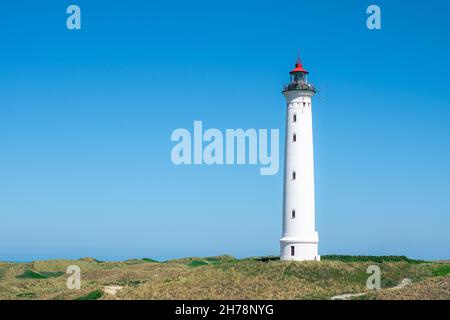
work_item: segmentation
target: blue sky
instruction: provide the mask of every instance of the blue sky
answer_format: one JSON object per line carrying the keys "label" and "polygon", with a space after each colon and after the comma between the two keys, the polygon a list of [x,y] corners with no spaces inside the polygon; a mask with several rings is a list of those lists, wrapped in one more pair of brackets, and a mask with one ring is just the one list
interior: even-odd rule
{"label": "blue sky", "polygon": [[[433,259],[450,258],[450,38],[449,1],[408,2],[396,1],[219,1],[54,1],[3,1],[0,5],[0,180],[0,260],[22,260],[92,256],[102,259],[122,259],[132,257],[168,258],[228,254],[240,257],[278,253],[281,232],[282,174],[261,177],[257,166],[174,166],[170,160],[171,134],[175,128],[192,128],[193,120],[202,120],[205,128],[279,128],[284,136],[285,103],[281,91],[299,50],[312,82],[321,90],[314,100],[314,111],[317,223],[320,239],[320,254],[402,254],[417,258]],[[82,31],[66,30],[66,7],[74,2],[82,9]],[[366,27],[366,8],[374,2],[382,9],[382,30],[370,32]]]}

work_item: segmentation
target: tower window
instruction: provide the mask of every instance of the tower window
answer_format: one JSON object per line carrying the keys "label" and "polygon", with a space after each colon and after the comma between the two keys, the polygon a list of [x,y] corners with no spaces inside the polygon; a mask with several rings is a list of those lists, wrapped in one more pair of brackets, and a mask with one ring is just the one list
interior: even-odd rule
{"label": "tower window", "polygon": [[295,256],[295,247],[293,246],[291,246],[291,256]]}
{"label": "tower window", "polygon": [[293,142],[296,142],[297,140],[295,132],[293,135]]}
{"label": "tower window", "polygon": [[292,219],[295,219],[296,217],[296,212],[294,208],[291,213],[292,215]]}
{"label": "tower window", "polygon": [[295,113],[293,116],[293,121],[294,123],[297,122],[297,116]]}
{"label": "tower window", "polygon": [[303,106],[306,106],[306,102],[303,102]]}
{"label": "tower window", "polygon": [[294,170],[292,173],[292,180],[296,180],[296,173]]}

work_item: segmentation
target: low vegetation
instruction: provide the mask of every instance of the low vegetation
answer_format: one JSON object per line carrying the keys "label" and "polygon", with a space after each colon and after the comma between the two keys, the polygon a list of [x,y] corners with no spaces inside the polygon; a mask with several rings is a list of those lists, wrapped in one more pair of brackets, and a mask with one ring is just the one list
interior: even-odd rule
{"label": "low vegetation", "polygon": [[26,279],[45,279],[53,277],[58,277],[63,275],[65,273],[63,272],[39,272],[31,270],[27,269],[29,270],[25,270],[21,275],[16,276],[17,278]]}
{"label": "low vegetation", "polygon": [[427,263],[423,260],[416,260],[410,259],[405,256],[362,256],[340,255],[326,255],[321,257],[322,260],[331,261],[354,262],[372,262],[376,263],[393,262],[397,262],[418,263]]}
{"label": "low vegetation", "polygon": [[[329,299],[334,296],[350,293],[365,293],[357,299],[450,299],[450,262],[429,262],[409,259],[401,256],[380,257],[376,256],[323,256],[321,262],[282,262],[275,256],[236,259],[230,256],[203,257],[178,259],[161,262],[148,258],[135,259],[119,262],[107,262],[94,259],[36,261],[31,263],[0,263],[0,299],[56,299],[87,300],[110,299]],[[381,280],[382,290],[374,292],[366,290],[367,267],[374,264],[378,265],[382,272]],[[66,270],[69,265],[78,265],[81,270],[81,290],[68,290]],[[413,284],[399,290],[389,290],[406,278],[411,279]],[[108,287],[118,288],[113,294],[104,289]]]}
{"label": "low vegetation", "polygon": [[86,295],[77,298],[74,300],[97,300],[101,298],[103,294],[102,291],[98,290],[96,290],[91,292]]}
{"label": "low vegetation", "polygon": [[450,264],[448,264],[446,265],[439,266],[431,271],[434,276],[446,276],[450,274]]}
{"label": "low vegetation", "polygon": [[143,258],[142,260],[145,262],[157,263],[159,262],[155,260],[150,258]]}

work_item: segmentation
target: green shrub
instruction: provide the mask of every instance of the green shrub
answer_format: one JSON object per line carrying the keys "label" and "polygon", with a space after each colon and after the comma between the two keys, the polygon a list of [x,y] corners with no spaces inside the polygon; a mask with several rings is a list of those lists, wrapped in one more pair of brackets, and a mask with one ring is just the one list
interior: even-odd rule
{"label": "green shrub", "polygon": [[26,270],[20,275],[16,276],[16,278],[23,279],[45,279],[49,277],[41,273],[33,271],[34,270]]}
{"label": "green shrub", "polygon": [[444,265],[432,270],[432,274],[435,276],[448,276],[446,275],[450,274],[450,265]]}
{"label": "green shrub", "polygon": [[95,290],[84,296],[79,297],[74,300],[97,300],[102,297],[102,292],[99,290]]}
{"label": "green shrub", "polygon": [[226,262],[234,261],[236,260],[234,257],[230,256],[215,256],[213,257],[206,257],[205,260],[210,264],[215,265],[219,265]]}
{"label": "green shrub", "polygon": [[205,265],[208,265],[208,262],[199,260],[193,260],[187,265],[190,267],[197,267]]}
{"label": "green shrub", "polygon": [[262,262],[279,261],[280,259],[280,257],[278,256],[265,256],[261,257],[251,258],[251,260],[259,261]]}
{"label": "green shrub", "polygon": [[58,277],[64,275],[64,272],[42,272],[34,271],[30,269],[26,269],[21,275],[16,276],[16,278],[23,279],[44,279]]}

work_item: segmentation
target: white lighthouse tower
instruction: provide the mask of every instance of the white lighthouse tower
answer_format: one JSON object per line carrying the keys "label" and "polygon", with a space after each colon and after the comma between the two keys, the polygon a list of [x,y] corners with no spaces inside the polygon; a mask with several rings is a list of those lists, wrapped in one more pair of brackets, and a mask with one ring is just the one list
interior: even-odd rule
{"label": "white lighthouse tower", "polygon": [[283,212],[283,228],[281,242],[281,260],[294,260],[298,261],[313,260],[320,260],[318,253],[318,234],[315,227],[315,205],[314,182],[313,140],[312,117],[312,98],[316,92],[314,86],[308,83],[308,72],[303,67],[299,58],[294,68],[290,73],[290,83],[284,88],[283,93],[287,101],[286,134],[285,147],[284,189]]}

